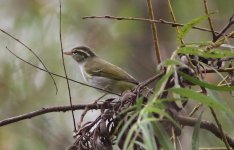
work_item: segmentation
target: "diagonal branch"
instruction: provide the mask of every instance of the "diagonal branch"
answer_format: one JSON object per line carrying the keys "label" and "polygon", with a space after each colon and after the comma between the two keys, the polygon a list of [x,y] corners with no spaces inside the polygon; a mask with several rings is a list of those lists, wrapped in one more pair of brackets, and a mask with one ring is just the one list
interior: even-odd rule
{"label": "diagonal branch", "polygon": [[215,40],[219,39],[222,35],[223,36],[226,31],[234,24],[234,19],[233,21],[234,15],[234,13],[229,19],[229,20],[228,24],[225,25],[218,35],[217,35]]}
{"label": "diagonal branch", "polygon": [[50,76],[53,81],[56,91],[56,95],[58,91],[57,85],[52,75],[49,71],[46,66],[37,54],[30,48],[25,44],[18,39],[14,37],[14,36],[7,32],[1,29],[0,30],[0,31],[13,39],[22,45],[32,53],[41,63],[45,69],[47,73],[49,73]]}

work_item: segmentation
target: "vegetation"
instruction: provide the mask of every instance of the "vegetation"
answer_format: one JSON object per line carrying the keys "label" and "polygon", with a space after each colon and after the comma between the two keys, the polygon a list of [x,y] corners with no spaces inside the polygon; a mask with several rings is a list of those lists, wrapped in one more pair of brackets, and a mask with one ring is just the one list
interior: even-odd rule
{"label": "vegetation", "polygon": [[[233,1],[229,0],[225,2],[215,1],[196,1],[186,0],[157,2],[149,0],[145,1],[103,2],[91,0],[81,1],[63,1],[60,6],[58,1],[33,1],[25,0],[18,2],[12,0],[2,2],[0,17],[5,19],[0,22],[1,55],[0,84],[1,109],[0,114],[0,149],[80,149],[144,149],[148,150],[165,149],[229,149],[234,148],[233,108],[234,74],[233,62],[234,56],[233,46],[234,30]],[[109,61],[131,70],[130,72],[141,82],[134,90],[125,92],[120,95],[113,93],[107,96],[98,91],[107,91],[88,85],[81,80],[81,75],[75,62],[63,57],[62,52],[74,45],[87,45],[94,48],[98,54]]]}

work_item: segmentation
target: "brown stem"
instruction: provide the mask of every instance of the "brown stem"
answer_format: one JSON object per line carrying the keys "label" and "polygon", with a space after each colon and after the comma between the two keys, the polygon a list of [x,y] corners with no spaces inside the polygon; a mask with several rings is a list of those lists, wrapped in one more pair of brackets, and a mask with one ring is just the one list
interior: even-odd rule
{"label": "brown stem", "polygon": [[[71,93],[69,82],[67,75],[65,64],[63,50],[62,38],[62,34],[61,30],[62,26],[61,20],[62,21],[61,6],[61,0],[59,0],[59,9],[60,7],[59,12],[60,12],[59,15],[59,31],[60,45],[60,49],[62,58],[62,62],[65,75],[67,86],[68,91],[69,95],[70,106],[72,107],[73,106],[72,102]],[[72,111],[71,110],[72,114],[74,129],[75,134],[77,131],[76,127],[76,123],[73,110]]]}
{"label": "brown stem", "polygon": [[210,28],[212,32],[213,42],[217,41],[216,40],[216,37],[213,26],[211,19],[209,15],[208,7],[207,0],[204,0],[205,12],[208,17],[208,20]]}
{"label": "brown stem", "polygon": [[[157,30],[156,23],[152,22],[151,23],[151,28],[153,36],[154,48],[155,48],[156,56],[158,64],[161,62],[161,56],[159,46],[158,39]],[[153,9],[152,2],[151,0],[147,0],[148,13],[151,20],[154,20],[154,14]]]}

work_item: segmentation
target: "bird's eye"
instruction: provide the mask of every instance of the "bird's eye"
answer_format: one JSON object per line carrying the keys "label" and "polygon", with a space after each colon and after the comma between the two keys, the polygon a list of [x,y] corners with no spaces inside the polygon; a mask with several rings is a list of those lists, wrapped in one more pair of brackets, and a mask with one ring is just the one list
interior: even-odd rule
{"label": "bird's eye", "polygon": [[71,53],[74,55],[77,55],[79,53],[76,51]]}

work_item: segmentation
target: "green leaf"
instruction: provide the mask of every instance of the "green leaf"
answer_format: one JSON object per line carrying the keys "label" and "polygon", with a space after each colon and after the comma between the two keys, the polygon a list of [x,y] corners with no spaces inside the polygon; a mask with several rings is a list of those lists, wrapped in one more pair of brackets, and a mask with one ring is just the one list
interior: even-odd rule
{"label": "green leaf", "polygon": [[205,50],[198,47],[192,47],[188,46],[186,47],[179,47],[181,48],[177,49],[177,53],[186,54],[194,55],[199,56],[206,58],[215,58],[213,59],[217,58],[232,57],[234,56],[234,52],[229,51],[220,49],[214,49],[207,51],[209,50]]}
{"label": "green leaf", "polygon": [[210,89],[220,91],[234,91],[234,86],[229,86],[231,87],[225,86],[221,87],[213,84],[210,84],[206,82],[200,80],[190,76],[182,72],[179,72],[180,75],[187,80],[192,83],[196,85],[197,85]]}
{"label": "green leaf", "polygon": [[182,27],[179,31],[177,37],[178,41],[182,40],[185,36],[191,29],[192,27],[198,24],[207,18],[208,18],[208,17],[210,14],[202,16],[201,16],[194,19],[189,22]]}
{"label": "green leaf", "polygon": [[202,112],[199,116],[198,120],[195,125],[193,132],[192,139],[192,150],[199,150],[199,132],[200,134],[199,130],[200,132],[200,127],[202,115]]}
{"label": "green leaf", "polygon": [[[128,121],[125,122],[123,127],[121,129],[120,133],[119,133],[117,138],[116,143],[119,143],[120,140],[124,134],[127,130],[130,125],[134,120],[137,116],[139,114],[137,113],[133,114],[128,120]],[[129,131],[128,134],[130,134]],[[123,121],[125,121],[124,119]]]}
{"label": "green leaf", "polygon": [[200,102],[209,106],[213,108],[219,109],[224,111],[228,113],[232,113],[228,107],[226,107],[221,103],[210,97],[200,93],[194,91],[190,89],[180,88],[171,88],[173,89],[169,89],[169,91],[176,93],[184,97],[186,97],[192,100],[194,100]]}
{"label": "green leaf", "polygon": [[154,124],[155,135],[156,135],[158,140],[160,144],[164,150],[173,150],[175,149],[171,141],[170,142],[170,137],[168,135],[165,131],[163,127],[162,127],[160,123],[156,122]]}
{"label": "green leaf", "polygon": [[[146,122],[139,124],[140,130],[141,128],[141,134],[142,132],[144,144],[147,150],[153,150],[157,149],[157,147],[154,134],[154,129],[151,122]],[[146,118],[150,117],[147,114]]]}

